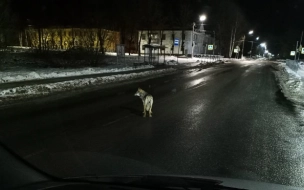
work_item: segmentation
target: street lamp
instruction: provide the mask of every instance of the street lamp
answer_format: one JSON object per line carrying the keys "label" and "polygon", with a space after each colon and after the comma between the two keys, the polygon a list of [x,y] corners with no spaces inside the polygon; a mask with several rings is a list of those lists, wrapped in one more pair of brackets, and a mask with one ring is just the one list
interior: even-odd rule
{"label": "street lamp", "polygon": [[[246,35],[244,34],[243,44],[242,53],[242,60],[243,58],[244,46],[245,38],[246,40]],[[251,35],[255,32],[252,30],[251,30],[247,33],[250,35]]]}
{"label": "street lamp", "polygon": [[[250,40],[251,44],[250,57],[251,59],[252,55],[253,43],[255,42],[251,41]],[[256,41],[260,40],[259,39],[259,37],[256,37]],[[253,34],[253,31],[252,32]]]}
{"label": "street lamp", "polygon": [[201,15],[199,19],[201,22],[205,21],[207,19],[206,15]]}
{"label": "street lamp", "polygon": [[[261,43],[260,46],[264,48],[265,48],[265,53],[268,52],[266,43],[264,42],[265,43]],[[263,56],[264,58],[264,54],[263,52]]]}
{"label": "street lamp", "polygon": [[[191,42],[192,40],[192,51],[191,58],[193,58],[193,53],[195,44],[194,41],[194,33],[195,21],[193,24],[192,38]],[[206,20],[207,18],[207,16],[205,15],[201,15],[199,18],[200,21],[202,22]]]}

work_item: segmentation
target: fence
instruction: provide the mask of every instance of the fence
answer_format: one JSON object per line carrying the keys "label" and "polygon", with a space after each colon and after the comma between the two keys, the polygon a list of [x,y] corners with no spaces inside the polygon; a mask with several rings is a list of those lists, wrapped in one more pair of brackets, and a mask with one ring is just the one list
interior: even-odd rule
{"label": "fence", "polygon": [[220,55],[216,55],[204,54],[197,54],[195,55],[194,56],[194,57],[202,59],[201,60],[201,62],[214,62],[220,60],[222,60],[224,57]]}
{"label": "fence", "polygon": [[127,65],[133,65],[135,63],[143,63],[144,61],[144,57],[142,56],[138,57],[140,56],[107,56],[107,63],[110,64]]}

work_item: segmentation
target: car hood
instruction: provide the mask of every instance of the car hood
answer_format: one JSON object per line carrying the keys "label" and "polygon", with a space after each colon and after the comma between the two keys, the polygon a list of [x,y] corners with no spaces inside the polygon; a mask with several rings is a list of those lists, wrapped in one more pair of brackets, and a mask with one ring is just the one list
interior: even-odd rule
{"label": "car hood", "polygon": [[[209,182],[221,185],[221,186],[234,188],[238,189],[261,190],[299,190],[304,188],[276,184],[270,183],[260,182],[247,180],[227,178],[217,177],[206,176],[202,176],[168,175],[132,175],[130,176],[92,176],[69,178],[70,179],[85,179],[91,181],[101,182],[105,183],[126,184],[138,184],[139,180],[141,181],[140,184],[148,184],[150,179],[153,183],[153,184],[158,183],[170,183],[175,180],[179,182],[184,179],[196,180],[196,182]],[[141,180],[144,178],[146,180]]]}

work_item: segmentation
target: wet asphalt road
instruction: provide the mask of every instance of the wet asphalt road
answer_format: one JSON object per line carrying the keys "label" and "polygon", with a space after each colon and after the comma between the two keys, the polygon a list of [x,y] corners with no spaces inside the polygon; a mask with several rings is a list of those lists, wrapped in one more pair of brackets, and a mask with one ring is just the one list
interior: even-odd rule
{"label": "wet asphalt road", "polygon": [[[62,177],[92,175],[159,174],[175,174],[226,177],[259,181],[298,186],[304,186],[304,178],[303,157],[304,153],[303,142],[304,127],[300,125],[296,108],[283,95],[278,89],[270,63],[256,62],[246,62],[244,63],[231,63],[204,70],[197,69],[153,79],[145,80],[114,87],[92,89],[81,93],[59,95],[49,98],[24,103],[0,109],[0,137],[3,142],[21,156],[39,168],[53,175]],[[141,100],[133,96],[139,86],[154,95],[153,118],[143,118]]]}

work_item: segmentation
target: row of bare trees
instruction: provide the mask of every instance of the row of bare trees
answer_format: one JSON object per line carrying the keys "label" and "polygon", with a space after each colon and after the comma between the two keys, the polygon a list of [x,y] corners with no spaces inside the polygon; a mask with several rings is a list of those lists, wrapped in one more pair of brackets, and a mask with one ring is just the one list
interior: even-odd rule
{"label": "row of bare trees", "polygon": [[240,7],[231,0],[214,0],[213,2],[216,7],[213,14],[214,18],[213,21],[215,24],[215,30],[217,35],[216,38],[217,38],[221,54],[231,58],[234,50],[238,45],[240,48],[244,35],[248,29],[249,25]]}
{"label": "row of bare trees", "polygon": [[[119,34],[116,32],[107,30],[99,28],[66,28],[58,27],[56,28],[42,28],[38,29],[34,28],[28,28],[24,30],[19,33],[19,40],[20,46],[27,46],[37,48],[42,48],[39,50],[60,49],[67,49],[72,48],[76,46],[80,46],[89,49],[94,49],[98,48],[98,51],[105,53],[105,51],[111,49],[113,52],[113,48],[117,42],[118,36],[115,34]],[[38,40],[38,35],[42,39]]]}
{"label": "row of bare trees", "polygon": [[2,48],[7,46],[12,39],[14,40],[13,35],[15,34],[19,34],[14,32],[19,29],[16,27],[17,19],[16,15],[12,13],[11,1],[9,0],[1,0],[0,3],[0,47]]}

